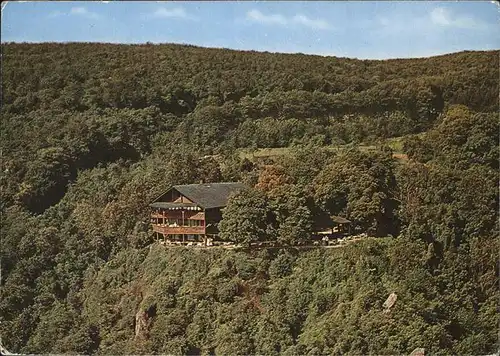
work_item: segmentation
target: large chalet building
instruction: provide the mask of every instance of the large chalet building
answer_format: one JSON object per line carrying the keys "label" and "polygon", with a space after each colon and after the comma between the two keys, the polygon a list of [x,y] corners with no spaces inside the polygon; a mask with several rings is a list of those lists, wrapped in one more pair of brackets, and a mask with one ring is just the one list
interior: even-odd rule
{"label": "large chalet building", "polygon": [[212,183],[181,185],[175,185],[162,194],[150,204],[151,210],[151,221],[153,230],[157,238],[162,237],[164,241],[175,241],[179,243],[197,243],[201,245],[207,245],[207,240],[212,240],[219,232],[217,226],[222,218],[221,209],[225,207],[228,199],[231,194],[245,188],[242,183],[227,182],[225,183]]}

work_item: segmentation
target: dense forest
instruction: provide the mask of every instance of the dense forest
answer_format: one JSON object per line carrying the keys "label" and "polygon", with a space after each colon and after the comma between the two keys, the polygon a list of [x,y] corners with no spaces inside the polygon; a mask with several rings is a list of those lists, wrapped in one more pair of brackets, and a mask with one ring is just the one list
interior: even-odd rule
{"label": "dense forest", "polygon": [[[292,355],[347,354],[408,354],[418,347],[431,354],[484,354],[498,352],[499,150],[498,95],[499,51],[464,52],[429,58],[378,61],[304,55],[248,52],[180,45],[45,44],[2,44],[1,171],[1,272],[0,331],[2,345],[12,352],[87,354],[281,354]],[[241,181],[249,188],[231,197],[221,223],[221,237],[242,242],[274,239],[287,247],[249,250],[169,248],[154,244],[149,224],[149,202],[172,185],[203,182]],[[371,237],[336,249],[297,249],[292,246],[308,239],[315,221],[326,213],[348,217],[357,229]],[[286,155],[259,158],[243,157],[241,151],[286,147]],[[397,157],[388,140],[397,139],[404,154]],[[390,311],[382,305],[392,292],[398,296]],[[362,145],[374,145],[374,150],[361,150]]]}

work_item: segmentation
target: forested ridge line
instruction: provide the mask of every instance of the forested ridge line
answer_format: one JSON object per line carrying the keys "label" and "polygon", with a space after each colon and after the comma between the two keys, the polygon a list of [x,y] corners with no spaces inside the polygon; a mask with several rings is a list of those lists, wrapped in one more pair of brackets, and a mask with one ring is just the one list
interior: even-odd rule
{"label": "forested ridge line", "polygon": [[[123,45],[84,43],[58,44],[54,43],[32,44],[2,43],[3,67],[3,104],[7,112],[25,112],[40,108],[59,107],[80,110],[97,107],[140,108],[157,105],[164,111],[179,113],[191,112],[200,101],[211,99],[220,102],[233,101],[238,102],[246,97],[251,108],[252,98],[272,104],[276,99],[265,94],[294,92],[303,99],[319,101],[318,113],[327,108],[328,114],[401,109],[409,106],[423,104],[434,97],[450,104],[463,104],[477,111],[495,111],[498,105],[497,88],[499,58],[498,51],[464,52],[421,59],[363,60],[295,54],[279,54],[203,48],[183,45]],[[172,98],[183,100],[182,105]],[[317,93],[312,99],[308,93]]]}
{"label": "forested ridge line", "polygon": [[[498,234],[499,228],[498,51],[464,52],[422,59],[373,61],[328,57],[248,52],[177,45],[43,44],[7,44],[2,44],[1,173],[1,267],[0,330],[3,344],[9,351],[31,353],[128,354],[405,354],[420,346],[432,354],[486,354],[498,351]],[[272,240],[289,249],[251,251],[167,249],[152,244],[149,203],[173,184],[239,181],[249,188],[230,198],[220,226],[221,238],[244,244]],[[324,215],[341,215],[352,221],[353,228],[377,237],[341,248],[300,251],[292,247],[309,240],[314,224]],[[286,154],[259,158],[239,154],[262,148],[286,148]],[[399,297],[389,314],[383,312],[382,303],[394,291]],[[408,159],[395,160],[389,138]]]}

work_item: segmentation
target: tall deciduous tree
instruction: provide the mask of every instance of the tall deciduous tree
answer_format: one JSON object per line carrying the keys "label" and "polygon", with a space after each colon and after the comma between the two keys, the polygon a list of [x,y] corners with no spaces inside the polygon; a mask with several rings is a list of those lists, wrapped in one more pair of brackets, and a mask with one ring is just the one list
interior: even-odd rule
{"label": "tall deciduous tree", "polygon": [[313,183],[315,198],[320,206],[331,214],[338,215],[345,215],[354,222],[355,226],[376,235],[396,234],[398,230],[398,224],[395,214],[397,205],[394,196],[396,185],[393,168],[394,163],[389,152],[367,153],[353,150],[337,156],[333,160],[315,179]]}
{"label": "tall deciduous tree", "polygon": [[251,188],[247,188],[237,193],[229,198],[227,205],[223,210],[222,217],[222,221],[219,223],[220,237],[226,240],[231,240],[248,245],[253,242],[265,240],[269,237],[269,225],[270,211],[266,197],[262,192]]}
{"label": "tall deciduous tree", "polygon": [[307,203],[307,198],[303,190],[300,186],[286,184],[274,188],[268,193],[270,198],[270,206],[276,218],[277,232],[277,237],[279,242],[292,245],[296,245],[311,238],[313,218]]}

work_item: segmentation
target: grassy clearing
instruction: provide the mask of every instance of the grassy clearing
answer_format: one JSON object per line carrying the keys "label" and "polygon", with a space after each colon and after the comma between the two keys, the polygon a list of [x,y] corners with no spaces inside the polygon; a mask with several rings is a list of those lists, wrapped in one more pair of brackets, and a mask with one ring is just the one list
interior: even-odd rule
{"label": "grassy clearing", "polygon": [[[355,146],[360,150],[364,152],[377,150],[382,143],[388,146],[394,151],[393,157],[399,160],[408,160],[407,155],[403,153],[403,141],[406,137],[401,137],[389,138],[377,145],[363,145],[363,144]],[[291,147],[282,147],[278,148],[262,148],[251,151],[247,149],[240,150],[239,154],[242,159],[244,158],[251,159],[269,157],[269,158],[281,156],[290,154]],[[333,145],[329,146],[325,146],[324,148],[337,152],[352,147],[352,145]]]}

